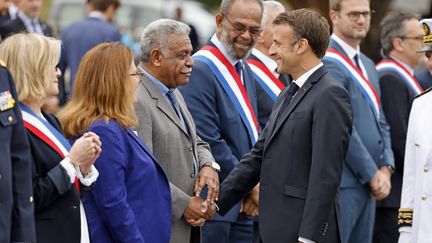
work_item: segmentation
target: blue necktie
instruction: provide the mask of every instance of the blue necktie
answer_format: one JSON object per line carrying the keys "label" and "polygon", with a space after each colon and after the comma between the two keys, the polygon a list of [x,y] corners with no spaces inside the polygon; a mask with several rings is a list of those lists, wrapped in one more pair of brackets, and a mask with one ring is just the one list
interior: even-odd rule
{"label": "blue necktie", "polygon": [[242,76],[242,63],[243,62],[239,61],[235,64],[235,68],[239,76],[241,82],[243,83]]}

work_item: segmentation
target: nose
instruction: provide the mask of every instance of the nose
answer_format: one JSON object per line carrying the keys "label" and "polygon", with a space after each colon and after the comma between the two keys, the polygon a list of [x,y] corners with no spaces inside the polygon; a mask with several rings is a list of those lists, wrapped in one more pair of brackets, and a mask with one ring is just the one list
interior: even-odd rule
{"label": "nose", "polygon": [[192,58],[193,57],[189,55],[187,58],[185,65],[188,67],[193,67],[194,66],[194,62]]}
{"label": "nose", "polygon": [[59,67],[56,67],[56,76],[59,77],[63,74],[62,73]]}
{"label": "nose", "polygon": [[273,42],[269,50],[269,55],[274,57],[276,54],[276,50],[274,49],[276,49],[274,44]]}

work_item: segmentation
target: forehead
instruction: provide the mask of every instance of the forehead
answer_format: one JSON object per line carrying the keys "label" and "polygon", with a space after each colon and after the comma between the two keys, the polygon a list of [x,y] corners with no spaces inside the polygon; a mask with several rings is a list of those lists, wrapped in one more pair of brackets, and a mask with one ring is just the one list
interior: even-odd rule
{"label": "forehead", "polygon": [[292,36],[293,38],[294,33],[293,28],[288,24],[277,24],[279,25],[274,25],[273,40],[279,43],[283,43],[282,44],[286,43],[290,43]]}
{"label": "forehead", "polygon": [[180,34],[174,33],[175,34],[171,34],[169,40],[169,46],[170,50],[178,51],[186,49],[192,49],[192,47],[190,39],[188,35],[184,34]]}
{"label": "forehead", "polygon": [[362,12],[363,11],[369,11],[370,9],[370,2],[367,0],[342,0],[340,3],[340,10],[345,12],[358,11]]}
{"label": "forehead", "polygon": [[251,26],[256,25],[260,25],[262,16],[262,9],[259,4],[255,1],[250,1],[238,0],[233,3],[228,12],[229,13],[225,13],[228,18],[233,22],[238,22],[247,25]]}
{"label": "forehead", "polygon": [[415,19],[408,19],[410,20],[405,20],[403,24],[404,24],[405,30],[406,28],[407,33],[412,33],[419,36],[424,35],[424,32],[420,25],[419,21]]}

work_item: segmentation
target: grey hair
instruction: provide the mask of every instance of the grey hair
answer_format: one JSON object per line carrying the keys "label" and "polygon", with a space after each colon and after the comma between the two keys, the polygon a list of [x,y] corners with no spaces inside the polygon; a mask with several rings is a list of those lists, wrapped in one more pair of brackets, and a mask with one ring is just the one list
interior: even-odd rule
{"label": "grey hair", "polygon": [[405,24],[403,24],[405,21],[413,19],[419,19],[419,15],[414,13],[407,12],[401,11],[390,12],[381,22],[380,25],[380,39],[382,48],[385,55],[388,55],[393,49],[393,39],[398,37],[402,37],[406,34],[407,30]]}
{"label": "grey hair", "polygon": [[266,26],[270,21],[272,22],[273,20],[268,19],[270,13],[275,12],[284,12],[285,10],[285,8],[280,2],[276,1],[264,1],[263,4],[263,15],[261,23],[261,26]]}
{"label": "grey hair", "polygon": [[[229,10],[236,0],[222,0],[221,3],[220,7],[220,11],[221,13],[228,14]],[[260,6],[262,11],[263,11],[263,1],[261,0],[255,0]]]}
{"label": "grey hair", "polygon": [[181,22],[169,19],[159,19],[149,24],[143,31],[141,37],[140,43],[141,49],[141,61],[145,63],[150,62],[150,55],[152,50],[158,49],[163,55],[167,55],[167,52],[169,49],[170,36],[173,34],[180,34],[189,35],[190,31],[190,27],[188,25]]}

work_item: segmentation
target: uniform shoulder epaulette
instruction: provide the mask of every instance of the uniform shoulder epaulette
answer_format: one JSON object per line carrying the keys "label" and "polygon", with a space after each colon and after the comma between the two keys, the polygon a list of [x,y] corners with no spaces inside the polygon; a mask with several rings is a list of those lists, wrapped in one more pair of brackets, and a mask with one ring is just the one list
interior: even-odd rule
{"label": "uniform shoulder epaulette", "polygon": [[0,66],[2,67],[6,67],[6,65],[4,61],[0,59]]}
{"label": "uniform shoulder epaulette", "polygon": [[432,90],[432,86],[431,88],[429,88],[425,90],[421,93],[415,96],[414,98],[417,98],[431,91]]}

